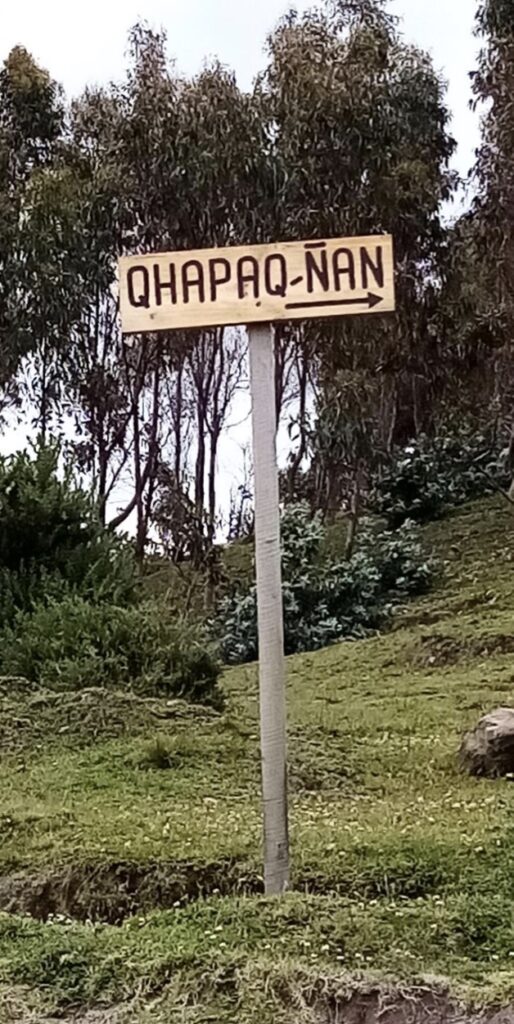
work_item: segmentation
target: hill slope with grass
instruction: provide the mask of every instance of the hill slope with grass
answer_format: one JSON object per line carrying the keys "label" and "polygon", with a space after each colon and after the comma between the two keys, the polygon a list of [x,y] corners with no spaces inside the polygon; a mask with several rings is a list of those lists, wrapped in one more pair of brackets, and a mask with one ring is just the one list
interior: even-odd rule
{"label": "hill slope with grass", "polygon": [[514,789],[508,780],[474,780],[458,772],[457,753],[462,732],[495,706],[514,703],[514,648],[512,550],[514,515],[501,498],[484,500],[424,529],[424,543],[439,561],[439,576],[432,594],[403,607],[390,634],[288,659],[293,892],[279,902],[261,897],[261,872],[257,671],[254,665],[228,671],[224,677],[225,711],[92,689],[76,695],[25,691],[21,680],[4,681],[0,704],[2,799],[0,811],[0,1021],[46,1021],[64,1014],[85,1022],[180,1022],[184,1024],[330,1024],[336,1021],[385,1021],[477,1019],[481,1007],[497,1008],[514,1000]]}

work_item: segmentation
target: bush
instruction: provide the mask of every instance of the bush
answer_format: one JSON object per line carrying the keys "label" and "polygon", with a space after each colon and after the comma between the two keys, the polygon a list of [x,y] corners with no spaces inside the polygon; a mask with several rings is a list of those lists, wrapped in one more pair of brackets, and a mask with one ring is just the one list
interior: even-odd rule
{"label": "bush", "polygon": [[[412,527],[405,526],[397,535],[375,533],[369,529],[362,530],[358,552],[348,561],[335,560],[324,554],[325,531],[319,516],[312,517],[306,505],[288,507],[282,516],[283,585],[285,648],[288,654],[318,649],[346,638],[363,637],[376,630],[388,620],[394,599],[426,591],[430,586],[431,568],[423,556]],[[222,655],[228,664],[253,660],[258,656],[256,588],[252,587],[246,591],[238,591],[221,602],[214,632],[221,640]]]}
{"label": "bush", "polygon": [[219,669],[212,652],[195,630],[169,619],[164,602],[148,602],[133,609],[106,604],[95,605],[79,597],[67,597],[60,601],[52,600],[36,607],[33,613],[18,612],[12,625],[4,630],[1,638],[0,673],[25,677],[35,685],[61,690],[100,686],[117,688],[129,686],[146,695],[183,697],[194,701],[215,702],[220,697],[216,688]]}
{"label": "bush", "polygon": [[33,457],[24,452],[0,460],[0,623],[11,622],[17,609],[28,611],[42,600],[62,597],[63,593],[76,593],[90,600],[123,603],[134,598],[137,578],[135,562],[130,544],[106,531],[99,521],[95,506],[90,495],[74,485],[70,468],[60,477],[58,470],[59,453],[57,448],[39,448]]}
{"label": "bush", "polygon": [[393,530],[408,520],[420,523],[436,519],[449,509],[470,500],[493,492],[497,486],[509,486],[509,479],[502,468],[500,451],[491,446],[483,435],[453,435],[435,439],[423,437],[395,453],[387,469],[374,484],[371,503],[375,511],[385,519]]}
{"label": "bush", "polygon": [[140,762],[140,767],[145,768],[159,770],[168,770],[173,767],[174,759],[174,752],[170,742],[161,737],[158,737],[146,746]]}

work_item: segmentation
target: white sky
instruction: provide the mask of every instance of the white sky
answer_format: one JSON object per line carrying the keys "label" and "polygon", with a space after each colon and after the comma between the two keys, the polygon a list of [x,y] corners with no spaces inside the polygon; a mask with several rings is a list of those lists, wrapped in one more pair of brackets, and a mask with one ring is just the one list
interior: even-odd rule
{"label": "white sky", "polygon": [[[293,6],[300,10],[316,5],[309,0],[81,0],[0,0],[0,62],[14,45],[21,44],[62,83],[69,95],[78,94],[86,84],[101,83],[121,77],[124,65],[128,30],[137,20],[144,19],[153,27],[167,29],[170,56],[176,58],[179,71],[190,74],[199,70],[205,58],[216,56],[236,71],[240,85],[246,88],[263,65],[263,48],[266,37],[284,11]],[[391,0],[390,9],[402,19],[402,30],[406,39],[431,52],[436,66],[449,83],[448,101],[453,114],[453,133],[459,144],[455,165],[462,176],[466,175],[474,161],[474,151],[478,143],[478,117],[468,108],[471,95],[468,73],[476,66],[477,41],[472,34],[476,0]],[[223,446],[220,469],[222,480],[223,503],[226,509],[228,491],[238,480],[241,465],[240,446],[249,440],[248,422],[231,431]],[[22,427],[0,439],[0,450],[10,450],[24,444],[26,430]],[[242,403],[234,413],[234,420],[240,420],[247,403]]]}
{"label": "white sky", "polygon": [[[88,83],[101,83],[119,76],[123,67],[128,28],[140,18],[167,30],[170,53],[175,56],[180,70],[190,74],[198,70],[206,57],[216,56],[236,70],[241,86],[247,86],[263,63],[262,48],[267,35],[283,12],[293,5],[300,11],[314,5],[308,0],[81,0],[0,0],[1,29],[0,42],[0,59],[4,59],[13,45],[22,44],[74,95]],[[463,174],[470,168],[477,139],[477,118],[468,108],[470,93],[468,74],[475,66],[477,45],[472,32],[476,0],[391,0],[390,9],[402,19],[405,37],[431,52],[437,67],[442,70],[450,85],[449,101],[454,114],[454,132],[459,142],[458,168]]]}

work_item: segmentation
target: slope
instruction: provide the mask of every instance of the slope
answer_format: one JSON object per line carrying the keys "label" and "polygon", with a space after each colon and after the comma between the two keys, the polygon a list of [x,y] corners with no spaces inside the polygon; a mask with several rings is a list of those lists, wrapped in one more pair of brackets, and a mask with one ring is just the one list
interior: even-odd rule
{"label": "slope", "polygon": [[[288,660],[288,696],[290,727],[291,822],[294,892],[278,904],[260,896],[260,825],[256,666],[226,673],[227,708],[222,716],[160,701],[147,702],[93,691],[71,698],[8,692],[1,702],[2,782],[0,873],[0,977],[3,993],[0,1020],[43,1020],[43,1014],[105,1009],[106,1019],[229,1023],[375,1019],[379,1008],[391,998],[396,1020],[414,1004],[420,1021],[437,1008],[438,1019],[463,1020],[460,1003],[496,1005],[514,997],[514,791],[508,780],[493,782],[470,780],[459,773],[456,757],[461,732],[486,710],[514,699],[511,547],[514,519],[508,506],[491,498],[425,530],[425,542],[441,563],[435,592],[403,609],[391,634]],[[358,1017],[357,998],[370,1017]],[[447,979],[427,987],[427,976]]]}

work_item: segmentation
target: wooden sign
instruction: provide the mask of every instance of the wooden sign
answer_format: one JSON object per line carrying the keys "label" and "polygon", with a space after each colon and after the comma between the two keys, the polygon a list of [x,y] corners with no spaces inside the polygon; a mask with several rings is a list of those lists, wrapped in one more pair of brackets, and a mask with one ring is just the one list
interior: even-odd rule
{"label": "wooden sign", "polygon": [[249,342],[255,477],[255,533],[257,585],[264,842],[264,878],[266,895],[285,893],[289,883],[289,848],[287,798],[286,717],[280,539],[279,486],[276,452],[275,363],[272,321],[394,311],[395,305],[392,237],[387,235],[167,253],[120,258],[120,311],[124,334],[239,324],[249,324]]}
{"label": "wooden sign", "polygon": [[122,257],[119,262],[121,320],[124,333],[130,333],[253,323],[258,322],[388,312],[395,310],[392,236],[379,236],[299,242]]}

